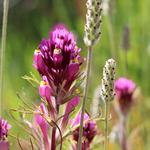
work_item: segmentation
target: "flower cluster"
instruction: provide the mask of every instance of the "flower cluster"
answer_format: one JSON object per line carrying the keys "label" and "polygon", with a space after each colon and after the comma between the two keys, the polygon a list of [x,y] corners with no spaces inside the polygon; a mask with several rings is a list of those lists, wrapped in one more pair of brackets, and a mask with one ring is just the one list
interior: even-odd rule
{"label": "flower cluster", "polygon": [[100,0],[88,0],[87,3],[87,10],[86,19],[85,32],[84,41],[87,46],[91,46],[93,45],[99,40],[101,32],[100,31],[101,17],[102,7],[101,5],[102,1]]}
{"label": "flower cluster", "polygon": [[[43,39],[39,45],[37,50],[35,50],[34,55],[34,66],[38,71],[42,78],[42,80],[39,86],[39,93],[42,99],[47,101],[47,109],[44,103],[41,102],[40,109],[36,111],[35,116],[35,121],[36,126],[38,126],[41,131],[42,140],[44,144],[43,148],[47,150],[50,149],[55,149],[56,141],[59,141],[62,135],[66,128],[68,124],[69,120],[69,115],[79,103],[79,97],[76,93],[77,85],[77,80],[81,74],[80,73],[80,66],[82,63],[82,59],[80,56],[80,51],[81,49],[77,47],[76,41],[72,33],[67,30],[65,26],[61,25],[57,25],[50,33],[48,39]],[[59,114],[60,105],[66,104],[64,114],[62,115]],[[49,126],[50,124],[52,126],[51,130],[52,136],[51,138],[48,134],[50,129]]]}
{"label": "flower cluster", "polygon": [[8,131],[11,127],[6,120],[5,120],[0,117],[0,141],[3,140],[5,140],[7,137]]}
{"label": "flower cluster", "polygon": [[39,45],[38,49],[36,51],[35,49],[34,58],[34,66],[38,71],[41,75],[43,78],[44,76],[43,82],[41,82],[41,87],[45,86],[44,87],[46,90],[46,96],[51,95],[55,97],[56,98],[57,96],[56,103],[57,104],[62,104],[69,100],[70,100],[70,96],[74,94],[75,90],[76,89],[72,86],[74,81],[78,78],[80,74],[80,69],[79,71],[80,66],[82,63],[82,59],[80,56],[80,51],[81,49],[77,47],[76,41],[72,33],[67,30],[64,26],[60,25],[55,27],[54,26],[54,30],[50,32],[49,38],[47,39],[43,39]]}
{"label": "flower cluster", "polygon": [[0,117],[0,149],[3,150],[8,150],[9,148],[9,144],[6,138],[7,138],[8,132],[11,127],[6,120],[5,120]]}
{"label": "flower cluster", "polygon": [[107,60],[103,70],[103,77],[102,82],[101,93],[101,97],[104,99],[102,100],[108,101],[112,100],[114,97],[114,85],[115,69],[116,65],[115,60],[111,59],[110,59],[108,60]]}
{"label": "flower cluster", "polygon": [[[86,112],[84,115],[84,124],[83,129],[82,144],[82,150],[88,150],[90,149],[90,145],[97,133],[97,129],[96,122],[92,120],[90,120],[90,118],[88,114]],[[73,145],[73,149],[76,150],[77,150],[77,144],[79,136],[79,127],[75,129],[73,133],[73,140],[75,141],[75,145]],[[74,120],[73,119],[72,126],[79,126],[80,124],[81,113],[78,113]]]}
{"label": "flower cluster", "polygon": [[126,115],[130,109],[130,108],[133,103],[133,94],[136,88],[136,84],[133,81],[123,77],[119,78],[117,81],[116,79],[115,86],[116,98],[118,102],[119,106],[119,108],[122,114]]}

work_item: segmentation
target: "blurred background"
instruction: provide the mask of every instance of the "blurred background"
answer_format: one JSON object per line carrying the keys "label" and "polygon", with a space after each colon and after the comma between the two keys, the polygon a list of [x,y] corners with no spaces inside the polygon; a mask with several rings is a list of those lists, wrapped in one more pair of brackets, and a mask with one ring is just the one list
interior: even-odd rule
{"label": "blurred background", "polygon": [[[124,76],[133,80],[139,88],[138,99],[131,112],[129,118],[128,127],[129,133],[134,132],[132,136],[137,138],[132,138],[133,148],[131,149],[142,150],[149,150],[150,144],[150,130],[148,125],[150,114],[150,20],[149,16],[150,2],[149,0],[103,0],[103,16],[101,30],[102,32],[101,39],[93,50],[93,62],[91,78],[90,95],[92,97],[95,90],[100,83],[101,82],[102,70],[104,64],[107,59],[113,57],[117,62],[117,67],[116,74],[117,77]],[[63,23],[77,36],[78,46],[82,48],[82,56],[86,56],[86,48],[83,42],[84,28],[86,9],[86,0],[10,0],[8,23],[7,44],[5,62],[4,98],[5,112],[2,114],[13,124],[12,133],[19,133],[18,129],[9,117],[8,109],[12,108],[16,108],[20,106],[21,102],[17,97],[17,93],[20,93],[25,96],[26,101],[35,103],[39,100],[37,88],[33,88],[26,80],[22,79],[23,76],[32,73],[38,78],[38,74],[33,67],[33,54],[35,50],[43,37],[47,38],[50,30],[56,23]],[[0,31],[1,33],[2,19],[2,0],[0,0]],[[90,107],[91,101],[89,100],[87,104],[87,108],[90,112]]]}

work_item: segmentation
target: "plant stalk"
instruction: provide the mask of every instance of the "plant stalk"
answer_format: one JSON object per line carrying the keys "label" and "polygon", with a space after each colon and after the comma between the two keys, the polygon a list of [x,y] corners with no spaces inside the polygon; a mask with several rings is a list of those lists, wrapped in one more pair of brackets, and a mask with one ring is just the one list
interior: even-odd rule
{"label": "plant stalk", "polygon": [[54,126],[52,130],[52,139],[51,146],[51,150],[55,150],[56,148],[56,127]]}
{"label": "plant stalk", "polygon": [[[52,129],[52,133],[51,146],[51,150],[56,150],[56,127],[55,125]],[[59,113],[59,105],[57,103],[56,107],[57,111],[57,116]]]}
{"label": "plant stalk", "polygon": [[78,150],[82,150],[82,142],[83,128],[84,117],[85,109],[85,105],[88,93],[89,83],[89,77],[91,68],[92,58],[92,47],[90,46],[88,47],[87,62],[86,74],[85,85],[85,90],[84,88],[83,98],[81,110],[81,117],[80,122],[79,135],[77,148]]}
{"label": "plant stalk", "polygon": [[109,102],[107,99],[105,102],[105,130],[104,128],[105,132],[105,137],[104,146],[104,150],[108,150],[108,127],[109,113]]}
{"label": "plant stalk", "polygon": [[127,145],[126,132],[126,117],[122,117],[124,118],[121,118],[120,123],[120,142],[121,150],[127,150]]}
{"label": "plant stalk", "polygon": [[3,14],[2,33],[1,42],[0,57],[0,115],[2,115],[3,109],[3,81],[4,79],[3,80],[4,76],[3,78],[4,70],[4,61],[5,55],[6,43],[7,27],[8,12],[9,4],[9,0],[4,0],[3,3]]}
{"label": "plant stalk", "polygon": [[125,53],[125,76],[129,75],[128,74],[128,51],[126,49],[124,53]]}

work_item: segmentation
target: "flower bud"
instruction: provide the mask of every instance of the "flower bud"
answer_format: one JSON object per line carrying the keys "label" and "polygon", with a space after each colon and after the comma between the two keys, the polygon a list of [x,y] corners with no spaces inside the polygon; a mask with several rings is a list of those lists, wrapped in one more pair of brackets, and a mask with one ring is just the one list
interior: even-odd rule
{"label": "flower bud", "polygon": [[62,54],[61,49],[56,49],[55,47],[53,54],[54,63],[57,65],[60,65],[62,62],[63,58]]}
{"label": "flower bud", "polygon": [[34,61],[33,66],[38,70],[40,74],[43,74],[44,72],[44,64],[42,56],[42,54],[39,50],[35,50],[34,55]]}
{"label": "flower bud", "polygon": [[41,81],[39,88],[39,92],[40,96],[46,98],[47,101],[50,101],[51,93],[52,91],[47,81],[43,80],[44,81]]}

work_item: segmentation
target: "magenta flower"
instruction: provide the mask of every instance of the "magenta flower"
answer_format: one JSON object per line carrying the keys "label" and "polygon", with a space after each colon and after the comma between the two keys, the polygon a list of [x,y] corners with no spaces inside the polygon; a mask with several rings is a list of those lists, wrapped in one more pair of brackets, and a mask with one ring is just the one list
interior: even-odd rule
{"label": "magenta flower", "polygon": [[[82,140],[83,138],[82,145],[82,150],[88,150],[90,149],[90,145],[97,133],[97,129],[96,122],[92,120],[90,120],[90,118],[88,114],[86,112],[84,115],[84,124],[83,131],[83,135]],[[73,145],[73,149],[76,150],[77,150],[77,144],[79,136],[79,127],[75,129],[73,133],[73,140],[75,141],[75,145]],[[80,125],[80,121],[81,113],[78,113],[78,114],[72,122],[72,125],[73,127],[78,126]]]}
{"label": "magenta flower", "polygon": [[121,112],[125,115],[126,115],[130,108],[133,103],[133,94],[135,90],[136,86],[134,82],[130,80],[123,77],[119,78],[117,81],[116,79],[115,86],[116,98],[118,101],[119,107]]}
{"label": "magenta flower", "polygon": [[[38,71],[42,78],[42,80],[39,86],[39,93],[42,99],[46,100],[47,111],[49,119],[53,121],[58,124],[57,129],[56,126],[52,126],[51,139],[51,149],[54,149],[56,146],[56,141],[60,139],[60,134],[61,136],[60,129],[62,133],[66,128],[68,124],[70,112],[77,106],[79,102],[79,98],[76,93],[77,88],[79,83],[74,81],[80,77],[80,66],[82,63],[82,59],[80,56],[80,48],[78,48],[74,37],[72,33],[67,30],[63,25],[59,24],[58,26],[54,27],[50,34],[48,39],[43,39],[39,45],[38,50],[35,50],[34,57],[34,61],[33,65]],[[35,117],[37,123],[40,127],[43,134],[43,138],[46,137],[46,120],[41,115],[37,114]],[[60,117],[60,105],[65,104],[63,103],[67,103],[66,108],[64,114]],[[49,141],[48,137],[43,141]]]}
{"label": "magenta flower", "polygon": [[6,120],[5,120],[0,117],[0,141],[3,140],[5,140],[7,137],[8,132],[11,127]]}
{"label": "magenta flower", "polygon": [[3,150],[9,150],[9,143],[6,138],[7,138],[8,132],[11,127],[6,120],[5,120],[0,117],[0,149]]}
{"label": "magenta flower", "polygon": [[[60,94],[57,100],[57,104],[61,104],[65,103],[62,99],[70,88],[74,80],[78,78],[80,71],[79,73],[79,68],[81,64],[81,58],[79,54],[81,49],[77,47],[75,39],[72,33],[67,30],[66,28],[61,25],[58,26],[57,25],[51,33],[50,31],[50,35],[48,39],[43,39],[40,44],[39,46],[39,50],[36,50],[34,54],[34,66],[42,76],[46,76],[49,84],[52,90],[52,95]],[[63,91],[62,89],[63,86]],[[60,91],[61,88],[61,93]]]}

